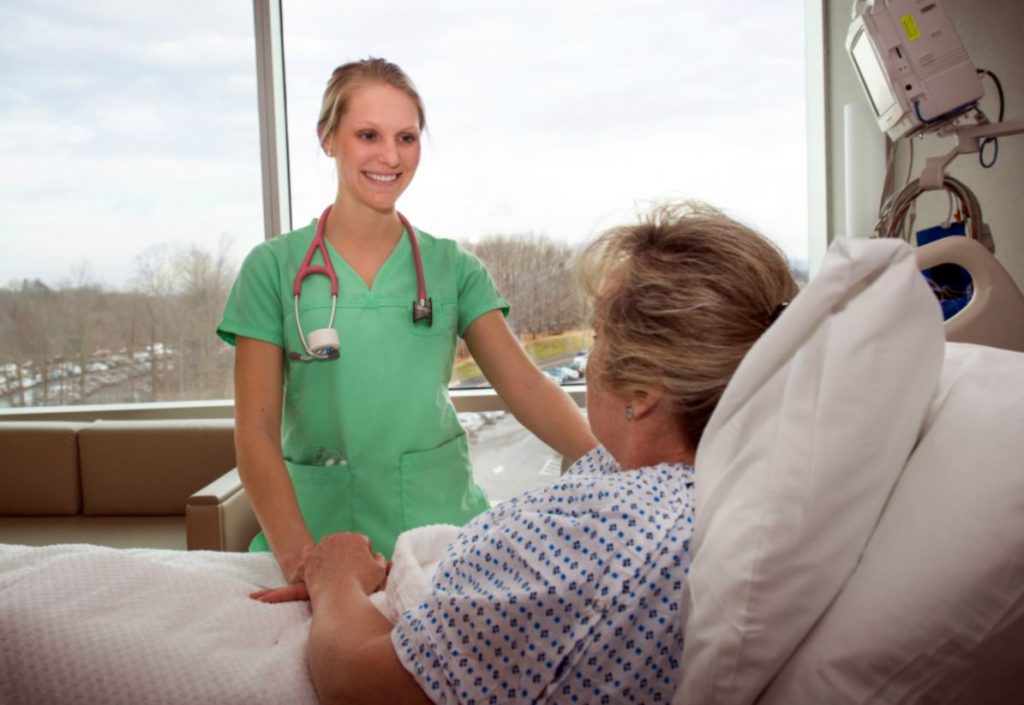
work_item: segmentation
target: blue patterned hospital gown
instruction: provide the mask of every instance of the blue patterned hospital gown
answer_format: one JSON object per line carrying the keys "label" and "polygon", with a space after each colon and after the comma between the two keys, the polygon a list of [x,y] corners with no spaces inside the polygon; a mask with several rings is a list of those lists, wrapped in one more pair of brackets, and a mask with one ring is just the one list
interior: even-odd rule
{"label": "blue patterned hospital gown", "polygon": [[560,481],[503,503],[469,523],[450,546],[435,575],[430,598],[418,608],[405,613],[391,634],[399,658],[434,703],[669,703],[675,688],[676,667],[682,650],[681,595],[690,560],[689,543],[693,528],[693,468],[680,464],[665,464],[623,472],[604,448],[598,447],[579,460]]}

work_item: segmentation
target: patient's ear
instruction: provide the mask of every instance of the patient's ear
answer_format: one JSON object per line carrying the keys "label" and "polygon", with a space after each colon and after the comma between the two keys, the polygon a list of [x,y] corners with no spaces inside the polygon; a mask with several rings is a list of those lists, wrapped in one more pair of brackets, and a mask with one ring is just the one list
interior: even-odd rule
{"label": "patient's ear", "polygon": [[640,419],[651,413],[659,404],[663,396],[660,390],[651,388],[638,391],[631,395],[630,405],[633,410],[633,418]]}

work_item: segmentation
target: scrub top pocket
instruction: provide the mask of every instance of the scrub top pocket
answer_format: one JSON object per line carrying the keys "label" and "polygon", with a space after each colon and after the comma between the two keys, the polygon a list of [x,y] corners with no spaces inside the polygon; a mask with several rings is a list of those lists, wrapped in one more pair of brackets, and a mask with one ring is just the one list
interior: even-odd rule
{"label": "scrub top pocket", "polygon": [[324,535],[336,532],[353,530],[352,505],[352,475],[347,465],[323,466],[306,465],[287,461],[286,464],[295,489],[300,509],[314,540],[319,541]]}
{"label": "scrub top pocket", "polygon": [[462,434],[434,449],[405,453],[400,456],[400,488],[402,504],[402,520],[403,530],[430,524],[445,523],[461,526],[490,507],[482,490],[473,482],[466,435]]}

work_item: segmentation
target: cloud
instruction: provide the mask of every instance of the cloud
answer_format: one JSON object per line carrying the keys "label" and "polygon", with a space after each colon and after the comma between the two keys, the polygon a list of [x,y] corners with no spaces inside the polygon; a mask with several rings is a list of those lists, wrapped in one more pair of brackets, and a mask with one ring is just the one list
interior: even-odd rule
{"label": "cloud", "polygon": [[334,195],[331,168],[309,145],[323,83],[336,63],[369,55],[383,55],[403,65],[426,99],[430,134],[421,171],[401,205],[413,221],[451,237],[472,238],[481,231],[539,232],[578,242],[617,214],[630,214],[634,203],[668,195],[702,197],[746,214],[798,258],[806,254],[802,3],[593,2],[589,3],[489,2],[484,13],[465,3],[386,3],[357,14],[339,11],[333,4],[304,3],[286,6],[286,48],[303,47],[298,60],[287,63],[296,222],[306,222]]}
{"label": "cloud", "polygon": [[[806,252],[802,8],[800,0],[729,2],[595,0],[585,3],[390,0],[353,7],[328,0],[286,2],[284,19],[294,220],[300,226],[319,213],[334,194],[333,164],[320,155],[313,131],[323,86],[336,64],[372,54],[394,59],[410,73],[425,97],[430,128],[420,174],[400,205],[414,222],[440,235],[470,239],[488,232],[542,232],[574,242],[632,211],[634,203],[669,195],[701,196],[747,216],[799,257]],[[15,244],[0,262],[0,282],[29,276],[59,282],[72,262],[93,257],[96,276],[113,283],[128,281],[134,254],[165,239],[208,239],[211,246],[222,231],[234,235],[240,253],[262,238],[259,145],[251,4],[187,1],[154,4],[121,1],[10,0],[0,7],[0,59],[6,70],[0,93],[0,205],[6,214],[0,237]]]}

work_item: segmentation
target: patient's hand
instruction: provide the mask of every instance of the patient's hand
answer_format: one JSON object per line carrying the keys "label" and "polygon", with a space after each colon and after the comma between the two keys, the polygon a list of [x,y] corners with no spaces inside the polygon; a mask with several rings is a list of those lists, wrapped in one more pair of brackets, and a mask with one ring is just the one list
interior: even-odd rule
{"label": "patient's hand", "polygon": [[309,587],[309,593],[315,597],[320,590],[347,581],[354,581],[365,594],[369,595],[383,586],[387,575],[387,562],[380,553],[373,552],[370,541],[365,535],[354,533],[339,533],[324,537],[315,549],[308,550],[304,556],[305,582]]}
{"label": "patient's hand", "polygon": [[[324,582],[354,580],[367,595],[384,587],[391,565],[380,553],[373,553],[369,539],[365,535],[353,533],[341,533],[325,537],[317,547],[307,549],[303,556],[302,565],[306,566],[306,581],[315,580]],[[304,581],[280,587],[263,589],[250,594],[250,598],[264,603],[273,604],[294,601],[310,600],[310,590]],[[317,568],[309,568],[312,563]]]}

